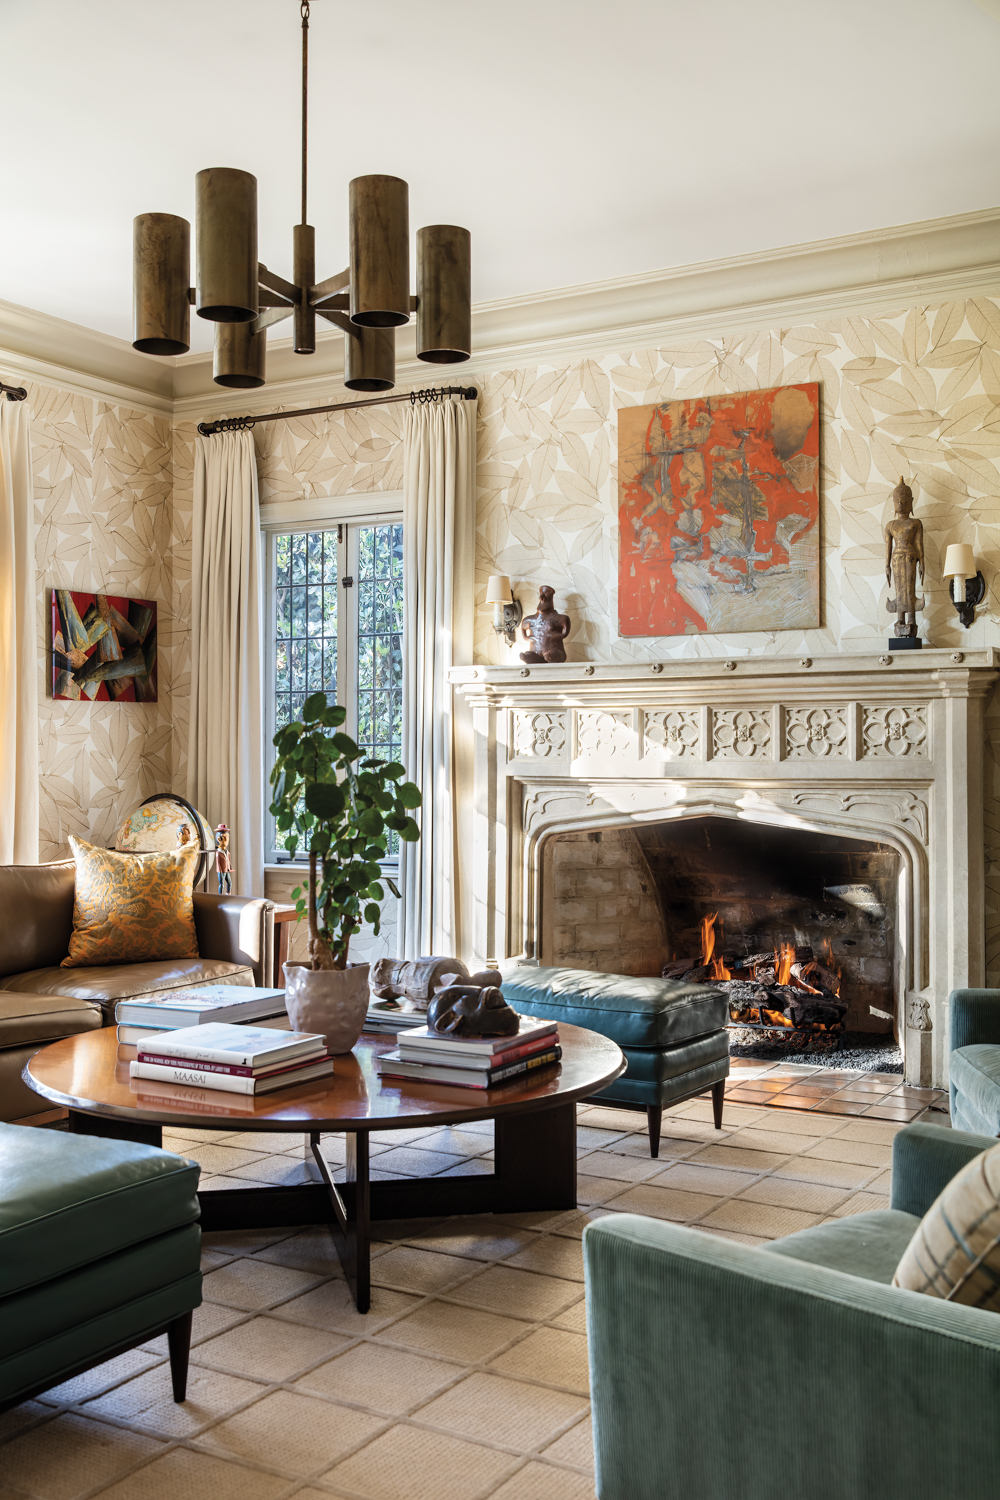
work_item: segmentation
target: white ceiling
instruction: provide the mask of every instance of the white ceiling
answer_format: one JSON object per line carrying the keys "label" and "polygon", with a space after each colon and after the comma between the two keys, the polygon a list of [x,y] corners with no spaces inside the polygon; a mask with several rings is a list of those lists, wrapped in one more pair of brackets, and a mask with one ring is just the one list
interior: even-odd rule
{"label": "white ceiling", "polygon": [[[410,183],[411,225],[457,221],[473,231],[474,301],[491,300],[991,207],[1000,202],[1000,0],[530,0],[354,0],[312,0],[310,221],[316,225],[319,277],[345,266],[347,182],[354,175],[382,171]],[[2,155],[0,159],[0,297],[130,340],[131,219],[155,209],[193,217],[193,174],[206,165],[251,169],[259,180],[260,255],[274,270],[291,275],[291,227],[299,218],[299,20],[297,0],[0,0]],[[196,350],[211,347],[211,328],[193,317]]]}

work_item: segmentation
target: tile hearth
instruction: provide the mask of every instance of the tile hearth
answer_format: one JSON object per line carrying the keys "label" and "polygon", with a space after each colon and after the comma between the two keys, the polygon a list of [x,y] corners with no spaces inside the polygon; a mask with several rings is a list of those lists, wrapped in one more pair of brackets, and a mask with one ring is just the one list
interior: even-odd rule
{"label": "tile hearth", "polygon": [[[872,1115],[846,1116],[810,1099],[778,1111],[772,1105],[830,1071],[747,1063],[736,1067],[723,1132],[714,1131],[707,1098],[665,1113],[660,1160],[649,1160],[644,1115],[590,1106],[579,1109],[579,1211],[387,1224],[373,1249],[371,1314],[356,1313],[323,1229],[206,1234],[204,1303],[196,1315],[188,1400],[179,1408],[171,1401],[164,1341],[155,1341],[0,1417],[0,1500],[463,1500],[591,1500],[593,1493],[580,1236],[588,1219],[622,1210],[693,1224],[711,1233],[757,1245],[797,1229],[887,1203],[892,1138],[903,1122]],[[207,1185],[220,1188],[299,1180],[309,1173],[300,1137],[170,1132],[165,1145],[201,1161]],[[490,1171],[493,1126],[486,1124],[373,1136],[374,1176]],[[325,1138],[331,1162],[342,1156],[342,1138]],[[737,1103],[753,1087],[767,1102]]]}

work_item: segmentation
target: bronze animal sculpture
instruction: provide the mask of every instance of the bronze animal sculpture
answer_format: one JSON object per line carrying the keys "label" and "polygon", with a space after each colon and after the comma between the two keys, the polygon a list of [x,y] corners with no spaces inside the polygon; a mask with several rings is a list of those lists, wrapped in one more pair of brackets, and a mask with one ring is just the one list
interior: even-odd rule
{"label": "bronze animal sculpture", "polygon": [[893,492],[895,516],[885,527],[887,583],[894,587],[895,596],[886,600],[887,611],[896,613],[895,634],[896,639],[914,637],[917,633],[915,613],[925,607],[925,599],[916,595],[917,581],[924,583],[923,529],[921,521],[912,516],[913,494],[902,478]]}
{"label": "bronze animal sculpture", "polygon": [[554,606],[554,589],[548,585],[540,587],[537,612],[521,621],[521,633],[523,638],[531,643],[531,650],[520,653],[520,659],[526,663],[563,662],[567,659],[563,643],[571,630],[571,622],[568,616],[558,613]]}
{"label": "bronze animal sculpture", "polygon": [[459,1037],[492,1037],[517,1035],[520,1019],[507,1003],[498,987],[493,986],[480,988],[473,985],[450,985],[437,992],[428,1009],[428,1031]]}

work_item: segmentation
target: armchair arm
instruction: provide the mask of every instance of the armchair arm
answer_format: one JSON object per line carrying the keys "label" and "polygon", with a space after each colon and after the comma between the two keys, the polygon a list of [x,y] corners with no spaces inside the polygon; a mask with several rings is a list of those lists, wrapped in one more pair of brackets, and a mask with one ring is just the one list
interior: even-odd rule
{"label": "armchair arm", "polygon": [[604,1500],[723,1500],[934,1500],[960,1491],[964,1500],[995,1500],[1000,1462],[1000,1317],[774,1254],[674,1224],[613,1214],[585,1228],[584,1249],[598,1495]]}
{"label": "armchair arm", "polygon": [[977,1043],[1000,1044],[1000,989],[966,989],[952,991],[949,1001],[949,1049],[953,1050]]}
{"label": "armchair arm", "polygon": [[272,987],[273,959],[274,903],[267,899],[212,895],[195,891],[194,896],[194,915],[200,956],[248,965],[253,968],[256,986]]}
{"label": "armchair arm", "polygon": [[948,1183],[969,1161],[997,1144],[996,1138],[976,1135],[930,1124],[918,1123],[906,1127],[897,1133],[893,1142],[891,1193],[891,1207],[922,1217]]}

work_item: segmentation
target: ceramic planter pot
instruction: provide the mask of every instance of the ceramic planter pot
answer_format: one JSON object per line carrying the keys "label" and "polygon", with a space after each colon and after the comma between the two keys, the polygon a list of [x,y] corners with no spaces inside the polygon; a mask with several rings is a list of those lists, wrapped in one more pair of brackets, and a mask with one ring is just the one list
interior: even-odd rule
{"label": "ceramic planter pot", "polygon": [[286,985],[286,1008],[293,1030],[323,1034],[330,1054],[343,1054],[352,1050],[361,1035],[369,1003],[369,964],[349,964],[345,970],[313,970],[301,964],[287,962],[283,965]]}

